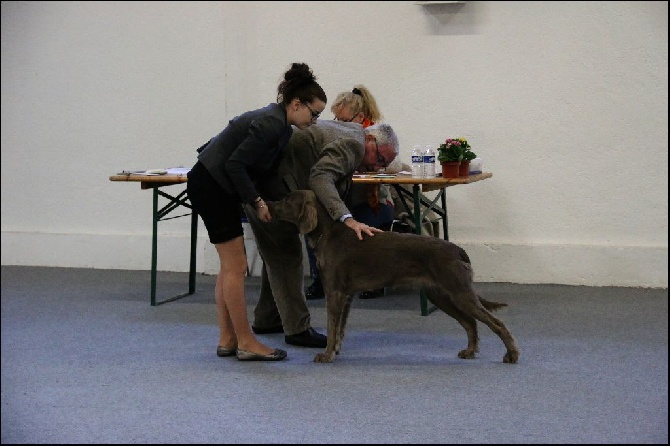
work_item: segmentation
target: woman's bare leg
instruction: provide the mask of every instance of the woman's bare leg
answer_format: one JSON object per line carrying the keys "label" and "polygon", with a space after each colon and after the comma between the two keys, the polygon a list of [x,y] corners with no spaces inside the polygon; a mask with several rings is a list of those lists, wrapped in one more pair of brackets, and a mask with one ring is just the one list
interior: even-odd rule
{"label": "woman's bare leg", "polygon": [[245,277],[247,266],[243,237],[241,236],[232,240],[215,245],[220,260],[220,269],[215,288],[215,298],[217,314],[220,330],[219,346],[230,348],[236,347],[243,350],[264,355],[271,354],[275,350],[263,344],[257,339],[251,330],[248,317],[245,294]]}

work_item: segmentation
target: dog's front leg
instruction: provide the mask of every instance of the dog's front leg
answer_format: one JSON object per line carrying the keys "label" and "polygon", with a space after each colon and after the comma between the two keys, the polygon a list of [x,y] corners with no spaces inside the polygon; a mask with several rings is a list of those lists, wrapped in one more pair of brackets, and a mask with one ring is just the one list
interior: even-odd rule
{"label": "dog's front leg", "polygon": [[343,324],[346,323],[346,313],[348,312],[347,297],[344,293],[333,291],[329,291],[326,287],[327,330],[327,343],[326,350],[322,353],[315,354],[314,362],[326,363],[332,362],[341,345],[343,333]]}
{"label": "dog's front leg", "polygon": [[351,306],[353,295],[344,295],[344,305],[341,313],[336,331],[338,334],[335,345],[335,355],[339,354],[341,347],[343,338],[345,334],[345,330],[347,321]]}

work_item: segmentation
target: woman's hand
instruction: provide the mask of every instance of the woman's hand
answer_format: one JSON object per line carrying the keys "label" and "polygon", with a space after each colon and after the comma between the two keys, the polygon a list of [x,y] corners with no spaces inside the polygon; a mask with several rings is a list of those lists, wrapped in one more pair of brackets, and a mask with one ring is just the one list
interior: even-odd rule
{"label": "woman's hand", "polygon": [[259,201],[255,202],[254,206],[256,210],[259,219],[264,222],[269,222],[273,219],[268,208],[264,200],[260,199]]}
{"label": "woman's hand", "polygon": [[347,218],[343,223],[351,229],[355,231],[359,240],[363,240],[362,234],[364,233],[370,236],[374,236],[374,233],[384,232],[379,229],[357,221],[353,218]]}

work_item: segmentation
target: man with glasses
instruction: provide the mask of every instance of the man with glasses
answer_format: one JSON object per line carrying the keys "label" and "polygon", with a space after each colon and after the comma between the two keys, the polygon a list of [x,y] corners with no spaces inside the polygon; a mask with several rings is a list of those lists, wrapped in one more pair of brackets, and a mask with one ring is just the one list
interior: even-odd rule
{"label": "man with glasses", "polygon": [[[360,124],[322,120],[307,128],[294,131],[275,174],[267,176],[256,185],[264,200],[280,200],[292,190],[311,189],[332,218],[349,227],[361,241],[364,234],[372,236],[381,230],[355,220],[343,200],[352,183],[352,176],[355,171],[376,171],[387,166],[395,159],[399,151],[398,138],[389,124],[377,124],[364,129]],[[257,218],[254,212],[248,212],[249,222],[255,236],[258,249],[263,260],[261,293],[254,311],[253,331],[257,334],[274,333],[285,333],[285,343],[307,347],[326,348],[326,337],[311,328],[309,312],[304,294],[303,248],[300,235],[293,224],[275,219],[265,224]]]}
{"label": "man with glasses", "polygon": [[[352,184],[345,201],[356,220],[377,228],[390,231],[394,218],[394,204],[390,186],[385,184]],[[382,114],[373,95],[365,85],[359,83],[352,90],[339,93],[330,108],[336,121],[360,123],[365,129],[382,120]],[[311,248],[307,244],[307,252],[310,264],[310,274],[313,281],[306,289],[305,293],[307,300],[321,299],[325,296],[314,254]],[[367,290],[359,292],[359,298],[368,299],[383,295],[384,288],[375,290]]]}

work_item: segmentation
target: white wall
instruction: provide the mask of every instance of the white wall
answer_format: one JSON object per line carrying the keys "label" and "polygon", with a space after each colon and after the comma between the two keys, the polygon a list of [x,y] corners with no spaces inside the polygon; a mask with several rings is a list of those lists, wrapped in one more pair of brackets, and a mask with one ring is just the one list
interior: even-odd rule
{"label": "white wall", "polygon": [[[451,240],[468,249],[479,281],[667,287],[668,281],[668,101],[668,2],[472,2],[424,6],[403,2],[2,2],[2,264],[129,269],[149,269],[151,239],[151,194],[134,183],[109,182],[107,177],[121,170],[193,165],[194,149],[222,129],[233,115],[274,101],[279,78],[293,61],[306,62],[313,68],[330,99],[359,82],[368,86],[402,141],[401,157],[407,161],[412,144],[438,144],[447,137],[466,136],[493,179],[447,189]],[[187,271],[188,218],[160,223],[159,270]],[[215,273],[216,259],[200,224],[198,270]],[[246,240],[255,271],[259,264],[252,240]]]}

